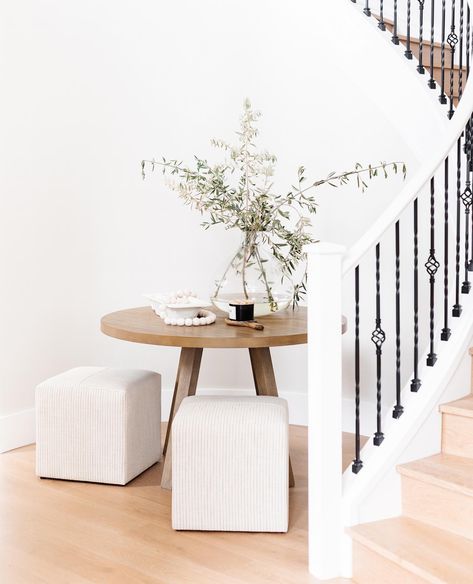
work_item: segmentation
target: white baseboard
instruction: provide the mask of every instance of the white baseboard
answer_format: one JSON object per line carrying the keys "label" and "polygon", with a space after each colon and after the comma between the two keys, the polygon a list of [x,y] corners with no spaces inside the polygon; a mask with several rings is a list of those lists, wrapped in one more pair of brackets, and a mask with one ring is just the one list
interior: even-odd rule
{"label": "white baseboard", "polygon": [[[35,442],[35,412],[33,408],[6,416],[0,417],[0,453],[27,445]],[[281,397],[287,400],[289,408],[289,424],[307,426],[307,393],[302,391],[293,392],[281,392]],[[363,424],[362,431],[365,435],[370,435],[374,430],[372,426],[375,419],[375,404],[370,402],[361,402],[360,407],[363,420],[371,422],[368,427]],[[231,389],[199,388],[198,393],[204,395],[255,395],[254,389]],[[343,402],[343,431],[353,432],[353,400],[346,398]],[[162,420],[167,422],[172,398],[172,388],[164,388],[162,392]]]}
{"label": "white baseboard", "polygon": [[0,417],[0,453],[27,445],[35,442],[35,408],[25,410],[9,415]]}
{"label": "white baseboard", "polygon": [[[0,418],[0,453],[27,445],[35,442],[35,410],[33,408],[5,416]],[[287,392],[280,395],[287,400],[289,405],[289,420],[291,424],[298,425],[307,425],[307,394],[303,392]],[[204,395],[255,395],[254,390],[246,389],[229,389],[199,388],[198,393]],[[163,388],[162,393],[162,420],[167,422],[171,404],[173,389],[169,388]]]}

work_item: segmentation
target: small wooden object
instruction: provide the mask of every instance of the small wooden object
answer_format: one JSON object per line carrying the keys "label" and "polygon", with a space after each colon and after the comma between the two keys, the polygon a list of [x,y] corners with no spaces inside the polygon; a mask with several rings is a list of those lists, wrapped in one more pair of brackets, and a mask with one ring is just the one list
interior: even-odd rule
{"label": "small wooden object", "polygon": [[264,325],[253,320],[249,321],[240,321],[232,320],[228,318],[225,318],[225,322],[227,325],[251,328],[255,330],[264,330]]}

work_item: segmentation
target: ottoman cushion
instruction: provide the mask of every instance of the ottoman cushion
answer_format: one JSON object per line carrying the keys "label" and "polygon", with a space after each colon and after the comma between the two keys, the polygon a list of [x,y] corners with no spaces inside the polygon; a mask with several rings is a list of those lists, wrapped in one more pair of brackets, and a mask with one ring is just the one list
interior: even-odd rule
{"label": "ottoman cushion", "polygon": [[288,414],[286,401],[276,397],[237,397],[193,396],[184,399],[173,422],[172,431],[172,458],[173,480],[172,503],[172,524],[174,529],[185,530],[257,531],[286,532],[288,527]]}
{"label": "ottoman cushion", "polygon": [[119,484],[125,484],[159,460],[161,453],[160,424],[161,412],[161,379],[159,374],[150,371],[99,367],[78,367],[47,380],[36,387],[36,474],[42,477]]}

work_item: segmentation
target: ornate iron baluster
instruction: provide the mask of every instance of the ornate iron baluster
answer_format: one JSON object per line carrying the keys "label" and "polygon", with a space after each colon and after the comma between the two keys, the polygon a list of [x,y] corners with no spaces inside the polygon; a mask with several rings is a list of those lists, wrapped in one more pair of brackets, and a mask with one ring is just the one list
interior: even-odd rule
{"label": "ornate iron baluster", "polygon": [[[468,223],[469,216],[471,215],[471,249],[473,250],[473,213],[470,212],[470,207],[473,202],[473,198],[471,195],[471,190],[470,173],[473,172],[473,113],[470,117],[466,126],[466,132],[464,149],[466,154],[465,183],[465,191],[462,195],[462,200],[465,207],[465,222]],[[468,261],[465,272],[465,280],[462,285],[462,293],[469,293],[470,287],[468,271],[473,271],[473,251],[472,252],[472,258]],[[469,230],[465,224],[465,248],[469,247]],[[467,254],[465,251],[465,263],[467,259]]]}
{"label": "ornate iron baluster", "polygon": [[[467,156],[466,165],[466,185],[471,187],[469,179],[469,173],[473,171],[473,136],[472,132],[473,124],[473,116],[471,116],[466,126],[465,135],[465,143],[464,148]],[[473,213],[470,213],[471,217],[471,230],[472,234],[471,239],[471,259],[469,260],[467,268],[469,272],[473,271]],[[468,284],[466,281],[467,286],[466,286],[469,290]],[[466,217],[466,221],[469,219]],[[472,202],[473,204],[473,197]]]}
{"label": "ornate iron baluster", "polygon": [[456,190],[456,236],[455,259],[455,303],[452,309],[452,317],[459,317],[462,311],[462,307],[460,303],[460,246],[461,214],[461,137],[459,137],[457,141],[457,157]]}
{"label": "ornate iron baluster", "polygon": [[419,4],[419,50],[417,71],[421,74],[425,74],[425,69],[423,65],[423,30],[424,22],[423,24],[424,14],[424,4],[425,0],[418,0]]}
{"label": "ornate iron baluster", "polygon": [[352,465],[352,472],[356,474],[360,471],[363,465],[360,455],[361,446],[360,445],[360,353],[359,330],[359,265],[355,269],[355,458]]}
{"label": "ornate iron baluster", "polygon": [[405,57],[410,60],[412,59],[411,40],[411,0],[407,0],[407,25],[406,40],[406,44]]}
{"label": "ornate iron baluster", "polygon": [[449,202],[448,198],[449,194],[449,183],[448,179],[449,165],[448,155],[444,162],[444,282],[444,325],[441,332],[441,340],[448,341],[451,335],[451,331],[448,325],[449,312],[448,293],[449,276],[448,267],[448,255],[449,251],[448,242]]}
{"label": "ornate iron baluster", "polygon": [[435,29],[435,0],[431,0],[431,19],[430,42],[430,78],[428,82],[429,88],[434,89],[436,88],[436,83],[434,79],[434,55],[435,41],[434,36],[435,32],[434,27]]}
{"label": "ornate iron baluster", "polygon": [[460,13],[459,36],[459,69],[458,86],[459,100],[461,99],[463,91],[463,47],[464,25],[464,0],[460,0]]}
{"label": "ornate iron baluster", "polygon": [[384,4],[383,0],[380,0],[379,7],[379,17],[378,28],[385,32],[386,28],[384,20]]}
{"label": "ornate iron baluster", "polygon": [[413,206],[413,217],[414,251],[414,279],[413,283],[414,297],[413,305],[414,311],[414,337],[413,352],[414,362],[413,366],[414,372],[414,377],[411,381],[410,389],[414,392],[418,391],[421,385],[421,381],[418,376],[418,364],[419,360],[418,351],[419,337],[418,333],[419,329],[418,323],[419,323],[418,313],[419,309],[418,282],[418,201],[416,197]]}
{"label": "ornate iron baluster", "polygon": [[392,43],[396,45],[399,45],[398,29],[398,11],[397,0],[394,0],[394,13],[393,28]]}
{"label": "ornate iron baluster", "polygon": [[468,3],[467,5],[466,30],[466,52],[465,50],[466,56],[466,79],[468,79],[470,70],[470,8]]}
{"label": "ornate iron baluster", "polygon": [[381,313],[380,290],[380,244],[378,243],[375,250],[376,264],[376,311],[375,328],[372,334],[371,340],[376,345],[376,362],[377,394],[376,398],[377,402],[377,429],[375,433],[373,441],[374,445],[378,446],[384,441],[384,435],[382,431],[381,406],[382,395],[381,392],[381,366],[382,346],[385,341],[385,333],[381,327]]}
{"label": "ornate iron baluster", "polygon": [[451,119],[454,113],[453,105],[454,81],[455,52],[455,48],[458,41],[458,37],[455,32],[455,0],[452,0],[452,6],[451,25],[450,32],[447,38],[447,42],[450,48],[450,53],[451,57],[450,64],[450,77],[449,100],[450,104],[448,114],[448,118]]}
{"label": "ornate iron baluster", "polygon": [[468,271],[469,267],[468,255],[469,249],[469,241],[470,223],[469,219],[472,202],[472,195],[470,178],[471,150],[473,142],[471,134],[471,117],[470,120],[470,134],[469,139],[470,143],[467,150],[467,156],[468,158],[465,171],[465,188],[461,196],[462,201],[464,206],[465,216],[464,250],[464,280],[461,287],[462,294],[469,294],[471,287]]}
{"label": "ornate iron baluster", "polygon": [[429,314],[430,332],[430,350],[426,360],[427,366],[433,366],[437,359],[437,357],[434,351],[434,331],[435,309],[435,275],[440,265],[435,256],[435,192],[434,177],[432,177],[430,183],[430,249],[429,256],[425,265],[426,270],[429,275],[430,293],[430,310]]}
{"label": "ornate iron baluster", "polygon": [[395,286],[396,340],[396,404],[394,407],[392,415],[397,420],[402,414],[404,410],[403,406],[401,404],[401,353],[400,306],[400,232],[399,219],[395,225]]}
{"label": "ornate iron baluster", "polygon": [[446,1],[442,0],[442,7],[441,30],[441,82],[440,84],[441,88],[441,92],[439,98],[440,104],[447,104],[447,98],[445,92],[445,45],[446,23],[445,19],[446,5]]}
{"label": "ornate iron baluster", "polygon": [[366,16],[371,16],[371,12],[369,4],[369,0],[366,0],[364,9],[363,10],[363,11]]}

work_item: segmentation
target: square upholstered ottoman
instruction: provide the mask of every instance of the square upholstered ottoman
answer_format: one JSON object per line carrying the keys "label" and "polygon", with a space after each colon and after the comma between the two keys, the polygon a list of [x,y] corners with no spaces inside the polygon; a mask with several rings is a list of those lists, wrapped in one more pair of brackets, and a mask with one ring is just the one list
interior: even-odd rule
{"label": "square upholstered ottoman", "polygon": [[42,477],[117,484],[123,485],[158,461],[161,455],[160,423],[161,419],[161,376],[155,372],[140,370],[97,367],[79,367],[56,376],[40,384],[36,389],[36,474]]}
{"label": "square upholstered ottoman", "polygon": [[198,530],[284,532],[288,530],[288,486],[289,480],[288,413],[286,400],[275,397],[239,397],[193,396],[184,399],[174,419],[172,429],[172,527],[178,530]]}

